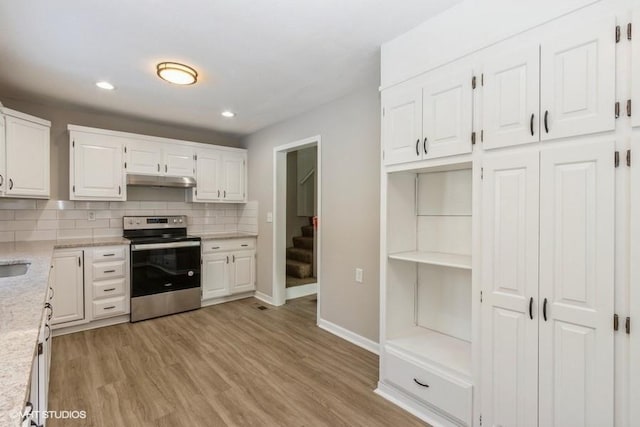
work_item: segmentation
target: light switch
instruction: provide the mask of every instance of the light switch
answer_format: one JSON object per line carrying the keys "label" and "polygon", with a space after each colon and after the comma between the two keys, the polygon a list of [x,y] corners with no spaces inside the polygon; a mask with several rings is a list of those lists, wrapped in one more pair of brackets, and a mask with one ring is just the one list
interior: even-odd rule
{"label": "light switch", "polygon": [[355,281],[359,283],[362,283],[363,281],[363,269],[359,268],[356,268],[355,271]]}
{"label": "light switch", "polygon": [[273,221],[273,213],[271,212],[267,212],[267,223],[272,223]]}

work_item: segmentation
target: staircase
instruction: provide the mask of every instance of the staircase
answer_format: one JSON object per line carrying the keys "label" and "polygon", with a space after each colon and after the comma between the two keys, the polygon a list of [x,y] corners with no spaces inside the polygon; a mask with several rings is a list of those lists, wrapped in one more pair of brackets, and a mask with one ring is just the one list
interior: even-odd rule
{"label": "staircase", "polygon": [[302,236],[293,237],[293,247],[287,248],[286,270],[287,278],[287,286],[294,286],[300,284],[311,283],[315,281],[313,278],[313,264],[314,256],[313,252],[314,242],[314,228],[310,225],[301,227]]}

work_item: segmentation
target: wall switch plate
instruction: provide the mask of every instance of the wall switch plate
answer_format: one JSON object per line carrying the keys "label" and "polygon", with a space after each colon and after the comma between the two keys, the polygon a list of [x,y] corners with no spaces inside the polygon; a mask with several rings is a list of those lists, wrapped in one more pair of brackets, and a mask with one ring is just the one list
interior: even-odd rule
{"label": "wall switch plate", "polygon": [[88,221],[95,221],[96,219],[96,215],[95,211],[89,211],[88,214]]}
{"label": "wall switch plate", "polygon": [[363,281],[363,269],[359,268],[356,268],[355,271],[355,281],[359,283],[362,283]]}
{"label": "wall switch plate", "polygon": [[273,216],[272,212],[268,212],[267,215],[267,223],[272,223],[273,221]]}

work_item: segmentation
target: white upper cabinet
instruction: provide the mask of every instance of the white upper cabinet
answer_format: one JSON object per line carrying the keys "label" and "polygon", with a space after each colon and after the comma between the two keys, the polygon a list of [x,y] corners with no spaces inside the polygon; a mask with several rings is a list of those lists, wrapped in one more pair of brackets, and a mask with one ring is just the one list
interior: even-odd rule
{"label": "white upper cabinet", "polygon": [[409,84],[401,87],[390,89],[382,93],[383,111],[382,127],[384,150],[384,163],[388,165],[417,160],[421,160],[424,150],[421,143],[422,139],[422,94],[420,89],[414,81]]}
{"label": "white upper cabinet", "polygon": [[554,36],[541,44],[541,84],[540,88],[541,118],[541,140],[547,140],[612,130],[616,127],[614,114],[616,79],[615,39],[614,35],[615,21],[612,17],[587,26],[572,29],[562,37]]}
{"label": "white upper cabinet", "polygon": [[486,59],[482,78],[482,129],[483,133],[482,146],[486,149],[496,148],[539,141],[539,102],[540,46],[536,44],[528,47],[521,47],[505,54],[501,48],[499,55],[491,55]]}
{"label": "white upper cabinet", "polygon": [[[631,27],[632,33],[632,40],[631,44],[632,48],[632,76],[640,76],[640,6],[635,6],[633,11]],[[640,113],[638,113],[638,109],[640,106],[640,78],[634,78],[631,83],[632,91],[632,105],[635,111],[632,113],[631,120],[633,126],[640,126]]]}
{"label": "white upper cabinet", "polygon": [[168,176],[174,176],[185,177],[183,176],[193,177],[195,173],[195,161],[194,159],[195,151],[194,147],[187,145],[182,145],[174,143],[163,143],[164,165],[164,174]]}
{"label": "white upper cabinet", "polygon": [[129,140],[114,136],[77,131],[72,129],[70,136],[71,140],[70,155],[71,174],[70,185],[70,200],[126,200],[126,192],[123,156],[125,143]]}
{"label": "white upper cabinet", "polygon": [[7,182],[6,175],[6,135],[5,128],[6,130],[5,121],[5,117],[0,114],[0,194],[4,194],[6,187]]}
{"label": "white upper cabinet", "polygon": [[473,105],[472,94],[472,71],[463,65],[453,64],[436,72],[435,76],[428,79],[428,83],[424,85],[422,100],[423,104],[422,113],[423,158],[435,158],[471,152],[472,114]]}
{"label": "white upper cabinet", "polygon": [[228,201],[242,201],[246,200],[246,189],[245,185],[246,179],[246,152],[223,152],[222,159],[223,183],[223,200]]}
{"label": "white upper cabinet", "polygon": [[538,307],[540,331],[539,373],[540,377],[540,426],[609,426],[614,424],[614,332],[612,326],[614,307],[614,255],[615,194],[614,141],[607,140],[598,142],[583,142],[578,146],[544,149],[541,154],[540,191],[540,301]]}
{"label": "white upper cabinet", "polygon": [[3,168],[6,163],[6,177],[3,173],[2,185],[6,196],[17,197],[48,198],[50,193],[50,122],[5,109],[5,146]]}
{"label": "white upper cabinet", "polygon": [[151,175],[160,175],[164,169],[164,164],[162,148],[160,144],[139,140],[130,140],[126,145],[127,173]]}
{"label": "white upper cabinet", "polygon": [[197,187],[193,191],[193,201],[218,201],[222,196],[221,174],[222,154],[219,150],[215,149],[198,148],[196,151],[196,179]]}

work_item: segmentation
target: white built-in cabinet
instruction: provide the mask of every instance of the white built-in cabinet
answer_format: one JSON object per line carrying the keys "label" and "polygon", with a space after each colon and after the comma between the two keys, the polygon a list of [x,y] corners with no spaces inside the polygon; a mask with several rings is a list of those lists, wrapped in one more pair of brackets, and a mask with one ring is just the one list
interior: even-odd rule
{"label": "white built-in cabinet", "polygon": [[247,150],[159,138],[119,132],[69,125],[71,158],[70,183],[71,200],[126,200],[127,174],[166,177],[196,177],[196,186],[185,193],[185,200],[196,202],[241,203],[247,201]]}
{"label": "white built-in cabinet", "polygon": [[0,119],[4,126],[0,126],[1,135],[0,140],[0,190],[5,197],[44,198],[48,198],[50,193],[50,122],[9,109],[3,107]]}
{"label": "white built-in cabinet", "polygon": [[233,239],[209,240],[202,241],[202,299],[215,302],[216,298],[226,297],[255,290],[255,261],[256,255],[254,238],[235,238]]}
{"label": "white built-in cabinet", "polygon": [[51,285],[53,292],[52,305],[54,308],[52,324],[62,328],[65,323],[85,320],[84,274],[84,254],[83,250],[69,250],[67,251],[58,251],[54,254],[51,275]]}
{"label": "white built-in cabinet", "polygon": [[[626,26],[627,38],[631,37],[631,48],[632,52],[631,59],[631,65],[632,75],[636,76],[640,75],[640,43],[637,42],[640,40],[640,6],[635,6],[633,9],[631,22]],[[631,89],[632,89],[629,107],[631,107],[632,112],[631,117],[632,126],[636,127],[640,125],[640,116],[637,112],[640,105],[640,79],[636,78],[631,80]],[[632,114],[635,108],[636,113]]]}

